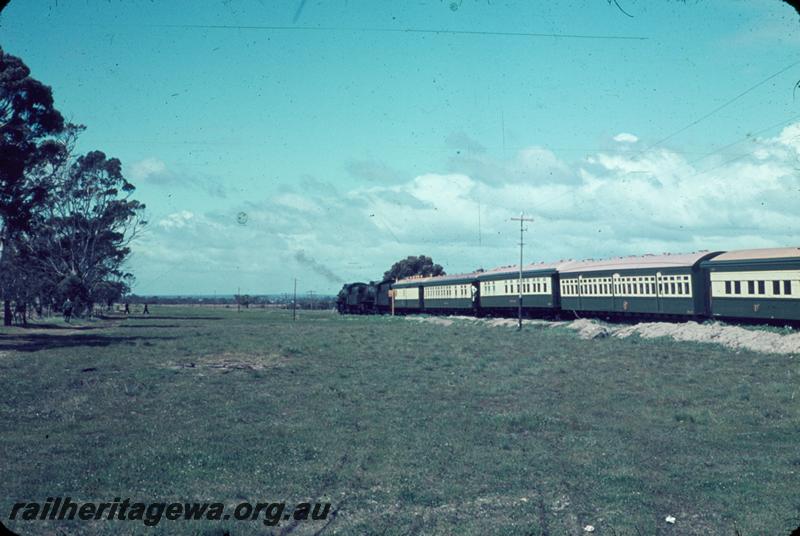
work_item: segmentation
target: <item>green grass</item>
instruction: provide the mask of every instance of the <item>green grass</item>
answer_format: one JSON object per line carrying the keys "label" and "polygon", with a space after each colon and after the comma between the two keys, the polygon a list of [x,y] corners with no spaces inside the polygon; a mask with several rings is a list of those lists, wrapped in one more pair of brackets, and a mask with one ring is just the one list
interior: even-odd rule
{"label": "green grass", "polygon": [[[295,323],[285,311],[153,307],[153,317],[83,324],[86,330],[4,328],[0,338],[0,520],[22,534],[241,534],[281,533],[258,522],[162,522],[152,529],[135,522],[7,522],[13,503],[69,494],[74,500],[207,501],[233,504],[243,501],[330,501],[341,510],[324,534],[581,534],[583,525],[592,524],[599,535],[788,534],[800,524],[800,364],[797,358],[732,351],[716,346],[633,338],[584,341],[565,328],[528,328],[522,332],[458,322],[448,327],[387,317],[340,317],[330,313],[302,313]],[[291,534],[315,534],[322,522],[300,524]],[[668,514],[678,518],[674,526],[663,522]]]}

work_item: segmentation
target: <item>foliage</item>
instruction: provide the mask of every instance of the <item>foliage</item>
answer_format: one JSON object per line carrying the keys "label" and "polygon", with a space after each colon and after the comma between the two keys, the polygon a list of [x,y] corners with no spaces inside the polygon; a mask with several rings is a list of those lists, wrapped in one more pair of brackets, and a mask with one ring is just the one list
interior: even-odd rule
{"label": "foliage", "polygon": [[441,265],[435,264],[431,258],[424,255],[418,256],[410,256],[395,263],[392,266],[388,271],[384,273],[384,280],[390,280],[401,279],[417,275],[426,276],[432,276],[445,275],[445,271]]}
{"label": "foliage", "polygon": [[3,237],[18,229],[24,229],[27,225],[31,212],[43,199],[46,189],[45,185],[34,180],[37,175],[36,171],[58,151],[58,145],[51,137],[60,134],[65,130],[64,118],[54,107],[51,88],[30,77],[30,71],[20,58],[7,54],[0,47],[0,216],[3,228]]}
{"label": "foliage", "polygon": [[94,151],[70,160],[63,173],[57,175],[52,185],[48,202],[33,220],[30,244],[33,256],[43,269],[59,280],[71,280],[72,291],[78,293],[82,303],[91,306],[99,295],[104,302],[111,295],[119,295],[128,287],[121,281],[132,277],[121,269],[130,252],[129,246],[143,224],[144,205],[130,197],[135,189],[122,175],[120,161],[99,151]]}
{"label": "foliage", "polygon": [[95,302],[107,303],[128,292],[131,275],[123,271],[123,265],[130,252],[130,245],[143,224],[144,205],[131,198],[135,188],[124,178],[120,161],[97,150],[76,156],[74,149],[78,135],[85,127],[67,123],[54,107],[51,89],[31,77],[29,69],[19,58],[6,54],[0,48],[0,211],[2,251],[0,281],[2,285],[6,325],[10,324],[11,301],[23,306],[34,303],[39,311],[45,306],[58,308],[67,297],[75,304],[75,313],[90,309]]}
{"label": "foliage", "polygon": [[107,308],[111,308],[114,303],[119,301],[130,291],[130,287],[126,280],[122,280],[112,281],[104,280],[95,286],[93,291],[90,296],[92,303],[103,303]]}

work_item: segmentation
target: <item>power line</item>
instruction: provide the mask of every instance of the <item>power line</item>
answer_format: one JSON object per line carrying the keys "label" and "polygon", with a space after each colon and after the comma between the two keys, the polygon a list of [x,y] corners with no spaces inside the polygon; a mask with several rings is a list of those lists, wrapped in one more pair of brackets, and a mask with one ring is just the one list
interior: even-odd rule
{"label": "power line", "polygon": [[645,148],[641,152],[648,150],[672,138],[720,111],[749,93],[776,77],[782,74],[800,63],[800,59],[764,79],[720,105],[704,115],[685,126],[680,128]]}
{"label": "power line", "polygon": [[513,37],[539,37],[581,39],[616,40],[648,40],[646,36],[639,36],[584,34],[567,34],[524,32],[508,32],[494,31],[431,29],[407,28],[380,28],[358,27],[310,26],[278,26],[256,25],[211,25],[189,24],[149,24],[141,26],[156,28],[202,29],[211,30],[221,29],[283,31],[355,32],[372,33],[406,33],[456,35],[504,36]]}
{"label": "power line", "polygon": [[726,145],[704,155],[703,156],[687,163],[690,165],[696,163],[712,155],[719,153],[724,150],[747,140],[751,137],[765,132],[779,126],[782,126],[795,120],[800,118],[800,113],[786,120],[783,120],[758,130],[741,139]]}
{"label": "power line", "polygon": [[[705,170],[701,172],[698,172],[688,178],[693,178],[708,173],[726,165],[731,163],[742,159],[752,155],[759,151],[758,147],[756,150],[747,153],[741,154],[735,157],[725,161],[715,166]],[[790,139],[797,139],[800,135],[794,137]]]}

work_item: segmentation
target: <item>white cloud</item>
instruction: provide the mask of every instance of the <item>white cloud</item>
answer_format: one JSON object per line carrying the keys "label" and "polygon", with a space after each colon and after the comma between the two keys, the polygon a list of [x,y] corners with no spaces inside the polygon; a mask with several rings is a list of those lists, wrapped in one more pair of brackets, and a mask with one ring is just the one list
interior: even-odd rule
{"label": "white cloud", "polygon": [[166,164],[162,161],[156,158],[151,157],[137,162],[132,165],[128,174],[130,179],[134,181],[139,181],[146,180],[154,176],[166,174],[167,169]]}
{"label": "white cloud", "polygon": [[618,133],[613,139],[618,142],[625,143],[633,143],[637,142],[639,138],[633,134],[627,133]]}
{"label": "white cloud", "polygon": [[157,222],[159,226],[166,229],[178,229],[183,228],[189,225],[190,221],[194,219],[194,214],[190,211],[185,210],[172,213]]}
{"label": "white cloud", "polygon": [[149,157],[133,164],[126,170],[128,178],[135,184],[145,182],[164,188],[200,189],[211,197],[222,198],[226,197],[226,190],[222,181],[215,177],[194,173],[187,173],[181,170],[174,170],[169,168],[166,163],[155,157]]}
{"label": "white cloud", "polygon": [[[686,157],[663,147],[637,152],[622,149],[597,153],[577,162],[564,162],[544,147],[528,147],[507,160],[494,159],[488,154],[450,162],[461,172],[425,173],[398,183],[363,185],[333,194],[321,181],[315,188],[287,189],[277,196],[208,214],[179,211],[162,218],[149,238],[153,251],[170,251],[169,258],[182,258],[181,265],[198,268],[197,282],[211,273],[231,273],[242,278],[250,277],[261,293],[287,288],[287,274],[297,274],[308,288],[328,292],[337,290],[320,274],[320,266],[348,280],[374,280],[396,260],[408,255],[429,254],[451,273],[512,263],[517,257],[518,227],[508,219],[522,211],[535,219],[526,236],[526,261],[551,260],[635,254],[784,245],[796,245],[800,219],[796,208],[800,200],[800,123],[771,138],[751,140],[735,161],[728,155],[712,155],[693,164]],[[237,225],[235,214],[242,209],[249,214],[247,225]],[[319,267],[297,261],[297,252],[303,250]]]}
{"label": "white cloud", "polygon": [[302,212],[315,213],[320,213],[322,210],[315,202],[308,198],[294,193],[286,193],[275,197],[274,201],[278,204],[288,208],[294,209]]}

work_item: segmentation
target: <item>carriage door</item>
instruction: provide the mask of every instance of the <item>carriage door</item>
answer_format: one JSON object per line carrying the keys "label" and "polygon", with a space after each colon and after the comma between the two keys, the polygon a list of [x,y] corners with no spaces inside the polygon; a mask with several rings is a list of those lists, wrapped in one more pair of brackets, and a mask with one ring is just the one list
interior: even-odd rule
{"label": "carriage door", "polygon": [[426,287],[420,286],[418,288],[417,286],[418,292],[418,297],[419,305],[420,309],[424,309],[425,304],[424,303],[424,288]]}
{"label": "carriage door", "polygon": [[579,274],[578,279],[578,309],[580,310],[582,309],[582,305],[583,283],[583,276]]}
{"label": "carriage door", "polygon": [[662,312],[662,299],[661,295],[662,281],[662,276],[661,272],[656,272],[656,295],[657,307],[656,309],[658,312]]}
{"label": "carriage door", "polygon": [[611,290],[612,300],[612,304],[611,311],[617,311],[617,307],[618,301],[617,296],[618,292],[619,278],[620,277],[618,273],[614,273],[612,277]]}

